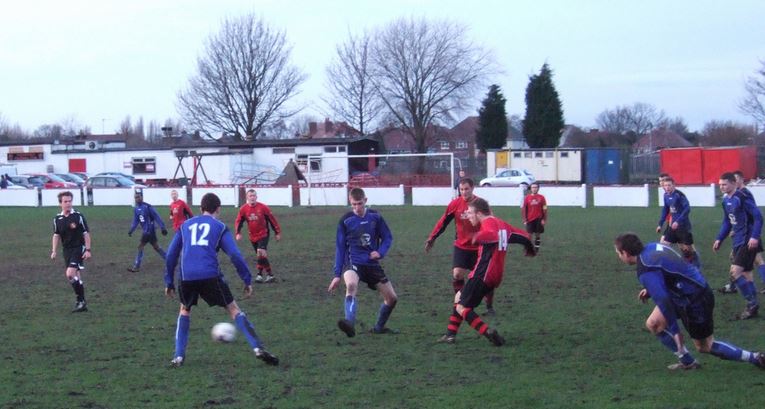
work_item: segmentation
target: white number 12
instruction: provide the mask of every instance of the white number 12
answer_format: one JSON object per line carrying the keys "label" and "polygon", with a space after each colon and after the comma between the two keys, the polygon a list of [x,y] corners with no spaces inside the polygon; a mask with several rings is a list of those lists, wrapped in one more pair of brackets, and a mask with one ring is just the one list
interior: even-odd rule
{"label": "white number 12", "polygon": [[[191,245],[196,246],[207,246],[209,243],[207,239],[210,229],[209,224],[205,223],[200,224],[194,223],[188,227],[190,231],[191,235]],[[201,232],[200,236],[197,240],[197,233],[198,229]]]}

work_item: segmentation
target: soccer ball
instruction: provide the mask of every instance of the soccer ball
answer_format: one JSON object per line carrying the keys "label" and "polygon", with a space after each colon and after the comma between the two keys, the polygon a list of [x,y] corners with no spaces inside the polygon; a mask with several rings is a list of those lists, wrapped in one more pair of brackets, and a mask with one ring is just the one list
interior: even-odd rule
{"label": "soccer ball", "polygon": [[229,323],[225,322],[221,322],[216,324],[212,327],[211,334],[213,340],[219,342],[228,343],[234,341],[237,332],[235,326]]}

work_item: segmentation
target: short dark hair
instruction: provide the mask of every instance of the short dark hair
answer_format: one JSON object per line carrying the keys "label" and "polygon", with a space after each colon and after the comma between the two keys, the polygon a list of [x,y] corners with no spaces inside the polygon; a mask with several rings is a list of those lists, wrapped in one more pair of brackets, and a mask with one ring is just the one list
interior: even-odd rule
{"label": "short dark hair", "polygon": [[201,200],[201,211],[209,213],[213,213],[218,210],[221,205],[220,198],[216,194],[212,193],[206,193]]}
{"label": "short dark hair", "polygon": [[491,214],[491,210],[488,201],[479,197],[477,197],[469,203],[468,206],[474,208],[474,210],[483,214],[487,215]]}
{"label": "short dark hair", "polygon": [[71,191],[62,191],[57,195],[59,204],[60,203],[62,203],[62,197],[67,196],[71,198],[73,198],[73,195]]}
{"label": "short dark hair", "polygon": [[662,179],[664,180],[662,181],[667,182],[672,182],[670,183],[675,184],[675,180],[672,177],[668,176]]}
{"label": "short dark hair", "polygon": [[250,189],[246,191],[247,195],[249,193],[256,193],[255,189]]}
{"label": "short dark hair", "polygon": [[658,176],[659,179],[663,179],[671,176],[667,173],[660,173]]}
{"label": "short dark hair", "polygon": [[365,198],[365,193],[363,189],[358,187],[353,187],[349,192],[349,196],[354,200],[361,200]]}
{"label": "short dark hair", "polygon": [[736,176],[742,179],[742,180],[746,180],[745,179],[743,172],[741,170],[737,170],[733,172],[734,176]]}
{"label": "short dark hair", "polygon": [[720,177],[721,180],[726,180],[730,182],[735,183],[736,181],[735,174],[732,172],[724,172]]}
{"label": "short dark hair", "polygon": [[529,189],[532,186],[536,185],[539,188],[541,188],[541,186],[539,182],[533,182],[529,185]]}
{"label": "short dark hair", "polygon": [[470,186],[470,187],[474,187],[475,185],[475,183],[473,179],[468,177],[464,177],[464,178],[459,179],[458,185],[466,184]]}
{"label": "short dark hair", "polygon": [[644,247],[643,243],[635,233],[627,232],[620,235],[615,238],[614,243],[618,251],[624,251],[631,256],[637,256],[643,251]]}

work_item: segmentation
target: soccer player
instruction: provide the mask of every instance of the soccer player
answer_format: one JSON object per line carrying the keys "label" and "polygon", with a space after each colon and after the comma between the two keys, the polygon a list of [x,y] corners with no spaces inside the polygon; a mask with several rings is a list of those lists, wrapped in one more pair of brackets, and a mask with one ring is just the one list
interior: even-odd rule
{"label": "soccer player", "polygon": [[278,365],[278,358],[264,349],[252,323],[238,306],[220,269],[217,254],[220,248],[229,256],[245,286],[244,295],[248,298],[252,293],[251,274],[226,225],[219,220],[221,201],[215,193],[207,193],[202,197],[201,204],[202,215],[190,219],[184,222],[178,234],[174,236],[168,248],[165,275],[165,294],[170,298],[174,297],[175,289],[174,282],[175,268],[179,258],[182,266],[179,273],[178,295],[180,300],[180,310],[177,322],[174,357],[171,361],[171,367],[181,367],[185,360],[190,322],[191,308],[196,305],[200,297],[211,306],[219,306],[224,307],[252,347],[256,357],[270,365]]}
{"label": "soccer player", "polygon": [[[257,268],[258,272],[254,282],[259,283],[270,283],[275,281],[270,262],[267,256],[267,248],[269,240],[270,231],[269,227],[274,230],[277,242],[281,239],[281,229],[276,219],[267,205],[257,202],[257,192],[253,189],[249,189],[246,194],[246,202],[240,209],[235,222],[236,230],[236,241],[240,240],[242,227],[247,223],[250,241],[257,254]],[[267,275],[264,280],[263,275],[264,269]]]}
{"label": "soccer player", "polygon": [[355,327],[357,307],[357,292],[360,281],[366,283],[369,288],[378,291],[384,300],[380,306],[377,321],[371,330],[372,334],[392,334],[398,331],[386,327],[385,325],[397,303],[397,296],[379,261],[386,255],[392,244],[393,236],[386,222],[377,211],[366,208],[367,199],[362,188],[352,188],[348,194],[352,210],[341,217],[337,228],[334,276],[328,287],[328,293],[333,294],[342,277],[346,287],[346,295],[344,305],[345,318],[338,321],[338,327],[349,337],[356,336]]}
{"label": "soccer player", "polygon": [[158,244],[155,229],[155,222],[160,225],[162,236],[167,235],[167,231],[164,223],[154,207],[143,201],[143,196],[141,192],[135,192],[134,198],[135,200],[134,217],[128,233],[130,237],[139,224],[142,226],[142,234],[137,253],[133,266],[128,267],[127,271],[136,272],[140,271],[140,266],[142,262],[144,246],[149,242],[163,260],[167,257],[164,251]]}
{"label": "soccer player", "polygon": [[697,350],[702,353],[708,353],[723,359],[750,363],[761,368],[765,368],[765,355],[757,352],[749,352],[729,343],[715,340],[713,333],[713,321],[714,295],[698,267],[687,262],[673,249],[661,243],[650,243],[644,246],[638,236],[632,233],[625,233],[616,237],[614,244],[619,259],[625,264],[637,266],[637,278],[644,288],[637,294],[640,301],[645,302],[651,297],[656,305],[646,322],[646,327],[666,347],[678,357],[679,362],[668,366],[669,370],[686,370],[699,368],[701,364],[686,350],[677,321],[681,320],[692,339]]}
{"label": "soccer player", "polygon": [[723,194],[722,203],[724,215],[720,230],[713,245],[713,250],[717,251],[724,240],[732,232],[732,239],[733,259],[730,269],[730,274],[738,290],[747,302],[746,309],[738,315],[738,319],[749,319],[758,315],[759,305],[756,288],[752,276],[754,261],[758,253],[763,251],[760,238],[763,221],[762,214],[753,201],[746,198],[745,194],[737,189],[736,179],[733,173],[727,172],[722,174],[719,183],[720,189]]}
{"label": "soccer player", "polygon": [[663,198],[664,204],[661,215],[656,228],[656,233],[660,232],[666,220],[667,226],[660,240],[664,244],[670,243],[679,245],[683,255],[688,262],[700,267],[700,260],[693,244],[693,238],[689,216],[691,208],[686,196],[679,190],[675,188],[674,178],[667,176],[661,184],[665,192]]}
{"label": "soccer player", "polygon": [[[733,172],[736,178],[737,188],[746,198],[746,199],[751,200],[754,206],[757,207],[756,201],[751,191],[746,187],[744,175],[742,171],[737,170]],[[758,273],[764,286],[760,291],[761,294],[765,294],[765,261],[762,256],[762,252],[758,252],[756,256],[754,261],[754,265],[756,266]],[[735,284],[731,287],[735,290]]]}
{"label": "soccer player", "polygon": [[546,224],[547,216],[547,205],[545,197],[538,193],[540,186],[538,182],[533,182],[530,187],[531,193],[525,197],[522,207],[522,219],[528,233],[535,235],[534,244],[537,252],[541,244],[541,234],[544,233],[544,228]]}
{"label": "soccer player", "polygon": [[194,216],[191,210],[184,200],[180,199],[177,191],[172,189],[171,193],[170,216],[173,226],[173,230],[177,232],[184,221]]}
{"label": "soccer player", "polygon": [[72,207],[73,194],[69,190],[58,193],[58,200],[62,211],[53,218],[54,230],[52,238],[52,249],[50,259],[56,259],[58,243],[62,242],[64,263],[66,267],[65,274],[76,295],[76,304],[72,312],[83,312],[87,311],[84,286],[81,277],[80,270],[84,269],[83,261],[91,258],[91,239],[87,223],[84,216]]}
{"label": "soccer player", "polygon": [[[471,224],[467,217],[468,204],[478,197],[474,195],[474,181],[469,178],[462,178],[459,183],[459,189],[460,195],[449,203],[444,213],[434,227],[425,243],[425,249],[426,253],[431,250],[436,240],[446,229],[449,223],[454,219],[456,235],[454,243],[452,263],[453,267],[452,274],[452,283],[455,294],[463,288],[466,276],[475,265],[477,261],[478,251],[478,245],[472,242],[473,235],[479,230],[480,226],[475,226]],[[487,314],[494,315],[495,311],[493,307],[493,291],[486,294]]]}
{"label": "soccer player", "polygon": [[489,328],[474,310],[487,293],[499,287],[503,278],[505,258],[509,244],[515,243],[525,246],[527,257],[536,255],[535,248],[529,237],[528,233],[511,225],[492,215],[488,202],[480,197],[469,202],[467,214],[468,219],[475,227],[480,225],[480,229],[473,237],[473,241],[479,245],[478,262],[470,273],[464,287],[455,295],[454,308],[450,317],[446,333],[438,341],[452,344],[456,342],[456,335],[463,320],[467,321],[470,326],[483,335],[495,346],[501,346],[505,342],[495,329]]}

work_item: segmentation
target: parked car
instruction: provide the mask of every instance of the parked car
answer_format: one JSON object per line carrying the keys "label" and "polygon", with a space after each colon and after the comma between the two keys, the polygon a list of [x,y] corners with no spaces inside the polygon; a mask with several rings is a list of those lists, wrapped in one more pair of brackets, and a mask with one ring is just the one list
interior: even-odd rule
{"label": "parked car", "polygon": [[72,174],[76,175],[82,179],[84,181],[86,181],[89,177],[89,175],[85,172],[70,172],[70,174]]}
{"label": "parked car", "polygon": [[77,175],[72,173],[56,173],[55,175],[68,182],[75,183],[78,187],[82,187],[84,185],[85,181],[85,180],[81,178]]}
{"label": "parked car", "polygon": [[131,180],[122,176],[116,175],[97,175],[89,178],[85,183],[85,187],[89,190],[95,188],[118,188],[122,187],[129,188],[144,188],[144,185],[138,184]]}
{"label": "parked car", "polygon": [[534,176],[526,169],[514,168],[500,170],[495,176],[482,179],[478,186],[524,186],[524,188],[528,188],[532,183],[536,181]]}
{"label": "parked car", "polygon": [[[20,185],[14,184],[12,181],[8,180],[7,183],[7,189],[27,189],[27,187]],[[29,188],[31,188],[30,186]]]}
{"label": "parked car", "polygon": [[54,174],[51,173],[47,174],[30,174],[30,179],[35,179],[41,181],[43,185],[43,188],[78,188],[77,184],[69,182],[61,178]]}
{"label": "parked car", "polygon": [[120,176],[128,179],[132,181],[136,181],[134,176],[118,172],[102,172],[95,175],[96,176]]}
{"label": "parked car", "polygon": [[43,183],[38,179],[30,180],[30,177],[25,175],[14,175],[9,177],[9,181],[15,185],[21,186],[27,188],[32,188],[43,187]]}

